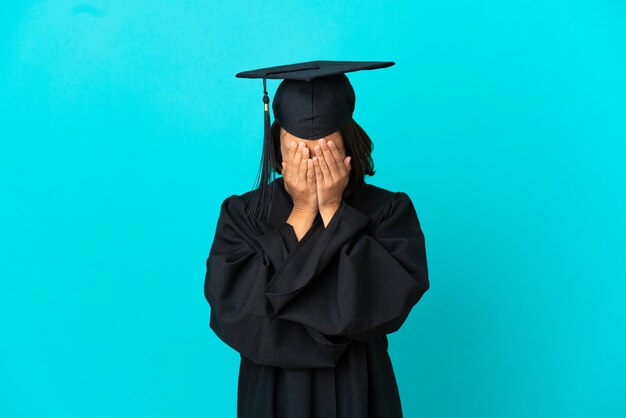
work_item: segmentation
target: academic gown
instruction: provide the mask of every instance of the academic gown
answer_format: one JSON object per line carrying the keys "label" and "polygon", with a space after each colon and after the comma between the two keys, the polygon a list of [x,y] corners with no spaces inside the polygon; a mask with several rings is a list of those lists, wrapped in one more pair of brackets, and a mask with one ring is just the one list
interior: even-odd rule
{"label": "academic gown", "polygon": [[205,296],[211,308],[209,326],[221,340],[240,353],[237,413],[238,418],[402,418],[402,408],[397,384],[389,354],[387,334],[397,331],[429,286],[424,236],[412,201],[405,192],[394,192],[368,184],[350,194],[344,193],[339,207],[325,228],[319,212],[310,230],[298,241],[292,226],[286,222],[293,207],[293,200],[284,187],[284,178],[278,177],[269,184],[275,191],[269,222],[252,221],[242,213],[245,195],[231,195],[222,202],[213,243],[206,261]]}

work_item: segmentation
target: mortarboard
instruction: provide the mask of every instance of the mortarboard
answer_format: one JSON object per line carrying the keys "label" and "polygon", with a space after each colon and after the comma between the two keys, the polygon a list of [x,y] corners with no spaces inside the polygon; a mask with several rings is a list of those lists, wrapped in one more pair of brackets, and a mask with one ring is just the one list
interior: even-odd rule
{"label": "mortarboard", "polygon": [[351,119],[355,106],[355,93],[345,73],[389,67],[395,64],[394,62],[375,61],[311,61],[302,63],[269,67],[236,73],[237,78],[263,78],[265,128],[266,136],[264,142],[269,140],[269,99],[266,88],[266,79],[283,79],[278,88],[272,103],[272,108],[275,120],[288,132],[295,136],[305,139],[319,139],[337,130]]}
{"label": "mortarboard", "polygon": [[273,194],[273,188],[268,192],[265,186],[273,171],[270,163],[276,158],[270,132],[269,99],[266,87],[266,79],[283,79],[277,89],[272,104],[275,119],[283,129],[295,136],[304,139],[317,139],[333,133],[351,120],[355,107],[356,96],[353,88],[345,73],[389,67],[396,63],[388,61],[310,61],[301,63],[262,68],[238,73],[234,76],[241,78],[263,78],[264,128],[262,166],[260,171],[259,194],[253,194],[249,208],[253,214],[262,214],[265,210],[269,210],[265,196]]}

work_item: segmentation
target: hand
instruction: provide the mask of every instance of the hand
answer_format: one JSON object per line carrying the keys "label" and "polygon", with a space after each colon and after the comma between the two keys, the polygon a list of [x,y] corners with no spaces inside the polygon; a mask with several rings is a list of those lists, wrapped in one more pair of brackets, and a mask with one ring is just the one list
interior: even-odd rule
{"label": "hand", "polygon": [[312,160],[309,157],[309,151],[304,142],[297,143],[293,140],[289,145],[289,150],[286,160],[282,162],[282,174],[284,178],[285,188],[292,198],[294,205],[293,210],[310,213],[317,214],[318,210],[318,203],[313,164]]}
{"label": "hand", "polygon": [[345,189],[348,185],[351,168],[351,157],[346,157],[336,146],[331,140],[327,142],[323,137],[315,147],[316,156],[313,157],[313,164],[315,168],[315,183],[317,190],[318,205],[320,213],[324,218],[326,213],[332,215],[339,206]]}

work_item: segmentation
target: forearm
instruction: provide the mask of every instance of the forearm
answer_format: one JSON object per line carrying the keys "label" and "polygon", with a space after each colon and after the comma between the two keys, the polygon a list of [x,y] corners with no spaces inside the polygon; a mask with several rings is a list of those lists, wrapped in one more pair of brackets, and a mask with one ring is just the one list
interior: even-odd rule
{"label": "forearm", "polygon": [[299,210],[294,207],[287,221],[291,225],[293,226],[298,241],[305,235],[312,225],[317,215],[317,213],[306,211]]}

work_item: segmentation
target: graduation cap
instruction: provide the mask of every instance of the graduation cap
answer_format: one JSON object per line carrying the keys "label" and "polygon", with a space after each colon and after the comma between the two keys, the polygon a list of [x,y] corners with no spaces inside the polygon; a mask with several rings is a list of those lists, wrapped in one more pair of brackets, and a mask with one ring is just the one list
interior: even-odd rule
{"label": "graduation cap", "polygon": [[276,92],[272,105],[275,120],[289,133],[302,139],[317,139],[328,135],[337,130],[351,119],[355,106],[355,92],[345,73],[389,67],[395,64],[394,62],[375,61],[311,61],[302,63],[269,67],[236,73],[237,78],[263,78],[263,97],[266,135],[269,136],[269,99],[266,88],[266,79],[283,79]]}
{"label": "graduation cap", "polygon": [[[356,96],[353,88],[345,73],[389,67],[396,63],[389,61],[310,61],[301,63],[269,67],[240,72],[234,75],[239,78],[261,78],[263,82],[264,125],[263,151],[260,187],[260,197],[253,196],[253,211],[264,205],[266,192],[264,187],[272,172],[270,162],[274,161],[275,155],[270,133],[269,98],[266,85],[266,79],[282,79],[272,103],[274,117],[281,127],[294,136],[304,139],[318,139],[333,133],[351,120],[355,107]],[[266,208],[261,207],[261,212]]]}

